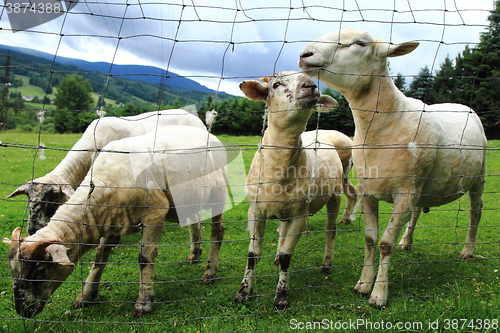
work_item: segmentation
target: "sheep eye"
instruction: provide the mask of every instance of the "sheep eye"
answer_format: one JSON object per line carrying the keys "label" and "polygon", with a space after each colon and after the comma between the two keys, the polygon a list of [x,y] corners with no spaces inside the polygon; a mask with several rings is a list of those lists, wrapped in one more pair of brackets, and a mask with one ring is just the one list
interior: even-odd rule
{"label": "sheep eye", "polygon": [[283,85],[279,82],[277,82],[273,84],[273,89],[277,89],[280,85]]}
{"label": "sheep eye", "polygon": [[355,44],[362,47],[364,47],[367,45],[365,43],[361,41],[358,41],[353,44]]}

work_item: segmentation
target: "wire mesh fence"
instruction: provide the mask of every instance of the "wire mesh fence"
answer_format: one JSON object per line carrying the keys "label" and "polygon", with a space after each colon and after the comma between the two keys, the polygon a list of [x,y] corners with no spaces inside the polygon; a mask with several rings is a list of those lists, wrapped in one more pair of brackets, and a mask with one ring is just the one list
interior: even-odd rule
{"label": "wire mesh fence", "polygon": [[[500,117],[496,100],[498,33],[498,3],[455,1],[326,1],[254,1],[86,2],[53,0],[23,3],[7,0],[1,5],[1,71],[4,81],[0,135],[2,162],[0,185],[0,219],[4,241],[0,263],[0,330],[5,332],[34,331],[155,331],[238,332],[281,329],[287,331],[494,331],[498,330],[499,225],[497,221],[500,166],[498,132]],[[81,104],[62,104],[76,94],[91,95],[94,100]],[[330,99],[319,99],[319,90],[336,98],[337,109],[326,113]],[[426,103],[407,100],[393,86],[393,82],[403,93]],[[479,118],[488,139],[485,144]],[[27,100],[37,94],[38,104]],[[347,174],[353,186],[345,184]]]}

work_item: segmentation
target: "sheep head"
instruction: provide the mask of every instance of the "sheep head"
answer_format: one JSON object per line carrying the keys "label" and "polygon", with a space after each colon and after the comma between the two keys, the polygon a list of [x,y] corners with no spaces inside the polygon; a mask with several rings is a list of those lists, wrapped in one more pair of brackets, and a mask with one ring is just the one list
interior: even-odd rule
{"label": "sheep head", "polygon": [[48,224],[49,221],[59,206],[67,201],[74,193],[73,188],[67,184],[61,184],[49,183],[40,179],[22,185],[6,198],[10,198],[25,194],[28,198],[29,211],[28,230],[28,234],[31,235]]}
{"label": "sheep head", "polygon": [[272,75],[261,78],[260,81],[250,80],[244,81],[240,83],[240,88],[245,95],[252,100],[261,101],[266,101],[269,112],[269,123],[282,128],[288,128],[291,126],[305,126],[311,114],[311,110],[322,112],[327,112],[332,110],[338,105],[336,100],[329,96],[320,94],[319,90],[312,79],[304,74],[296,72],[279,72]]}
{"label": "sheep head", "polygon": [[317,78],[326,84],[344,95],[354,92],[362,93],[374,78],[384,75],[389,75],[387,63],[387,57],[396,57],[410,53],[420,44],[416,42],[409,42],[395,45],[373,37],[367,32],[351,29],[347,29],[342,31],[329,33],[319,38],[305,47],[300,55],[299,66],[302,71],[312,77]]}
{"label": "sheep head", "polygon": [[11,270],[15,301],[15,307],[18,314],[24,317],[30,318],[42,311],[47,301],[53,293],[71,273],[74,268],[74,264],[68,259],[66,247],[55,240],[48,239],[36,240],[32,237],[25,238],[21,237],[21,228],[17,227],[12,233],[11,239],[3,239],[4,243],[10,245],[9,256],[9,266]]}

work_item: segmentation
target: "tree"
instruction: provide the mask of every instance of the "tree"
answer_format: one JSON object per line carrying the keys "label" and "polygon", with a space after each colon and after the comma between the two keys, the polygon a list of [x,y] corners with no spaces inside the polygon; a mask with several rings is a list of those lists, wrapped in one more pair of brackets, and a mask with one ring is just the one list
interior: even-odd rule
{"label": "tree", "polygon": [[57,88],[54,102],[59,110],[55,116],[55,130],[61,133],[68,132],[75,132],[73,133],[83,132],[92,120],[97,116],[89,111],[93,109],[94,101],[91,95],[92,89],[90,83],[77,74],[66,76],[60,83]]}
{"label": "tree", "polygon": [[497,123],[500,119],[500,101],[498,98],[500,92],[500,1],[495,1],[495,7],[488,19],[490,23],[489,28],[480,35],[480,43],[473,48],[466,47],[464,51],[456,59],[456,75],[460,77],[458,81],[458,102],[469,106],[477,112],[481,119],[488,138],[499,138],[500,136]]}
{"label": "tree", "polygon": [[[339,105],[332,111],[325,113],[318,114],[317,112],[313,111],[307,125],[306,130],[315,130],[316,128],[328,130],[337,130],[349,136],[353,136],[355,127],[353,117],[348,103],[344,96],[330,88],[324,88],[322,92],[323,94],[327,94],[336,99]],[[318,116],[320,117],[318,123]]]}
{"label": "tree", "polygon": [[394,80],[394,83],[399,90],[406,94],[406,80],[404,76],[400,73],[399,72]]}
{"label": "tree", "polygon": [[428,67],[426,66],[421,69],[419,73],[412,81],[409,86],[409,88],[406,92],[406,96],[421,100],[428,104],[434,104],[430,96],[430,91],[432,87],[433,82],[433,78]]}
{"label": "tree", "polygon": [[458,98],[458,90],[456,76],[456,71],[453,65],[453,61],[447,56],[443,63],[441,63],[440,68],[436,73],[432,87],[430,91],[430,99],[435,103],[457,103]]}

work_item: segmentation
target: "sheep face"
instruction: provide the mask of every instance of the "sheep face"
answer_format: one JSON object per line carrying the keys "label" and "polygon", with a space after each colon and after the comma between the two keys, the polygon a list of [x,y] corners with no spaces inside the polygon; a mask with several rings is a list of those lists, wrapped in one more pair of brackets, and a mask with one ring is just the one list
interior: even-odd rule
{"label": "sheep face", "polygon": [[240,82],[240,88],[247,97],[253,100],[259,100],[266,101],[269,111],[269,122],[281,128],[288,128],[293,125],[301,124],[304,125],[309,118],[313,109],[317,111],[324,112],[330,111],[337,106],[337,102],[328,95],[321,95],[318,88],[312,79],[302,73],[294,72],[279,72],[272,75],[261,78],[261,82],[252,80]]}
{"label": "sheep face", "polygon": [[6,198],[9,198],[25,194],[28,198],[29,213],[28,228],[28,234],[31,235],[48,224],[49,220],[54,214],[58,207],[68,200],[68,199],[75,191],[68,185],[60,185],[41,183],[35,181],[24,184],[18,188]]}
{"label": "sheep face", "polygon": [[325,35],[306,46],[300,55],[299,66],[302,71],[312,77],[318,78],[323,82],[343,94],[348,94],[354,90],[362,93],[364,88],[375,78],[380,75],[388,74],[387,63],[387,57],[394,57],[403,55],[412,52],[419,44],[415,42],[411,42],[394,45],[373,37],[366,32],[352,29],[348,29],[338,32],[333,32]]}
{"label": "sheep face", "polygon": [[68,258],[66,252],[66,248],[62,245],[48,239],[40,241],[31,241],[20,236],[21,228],[19,227],[13,231],[11,240],[4,239],[4,243],[10,244],[9,257],[9,265],[12,273],[15,302],[15,307],[18,314],[25,317],[30,318],[34,316],[42,311],[47,301],[53,293],[71,273],[74,269],[74,265]]}

